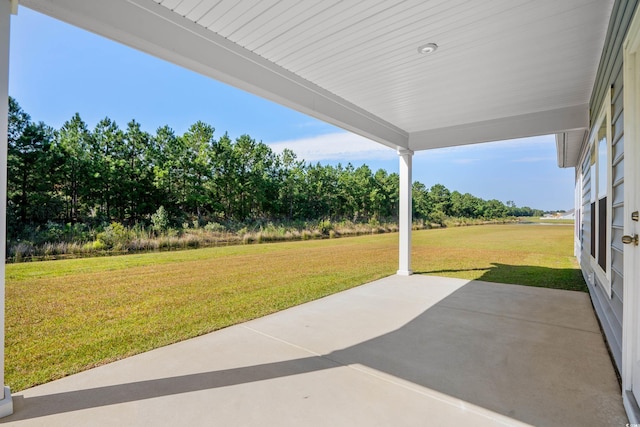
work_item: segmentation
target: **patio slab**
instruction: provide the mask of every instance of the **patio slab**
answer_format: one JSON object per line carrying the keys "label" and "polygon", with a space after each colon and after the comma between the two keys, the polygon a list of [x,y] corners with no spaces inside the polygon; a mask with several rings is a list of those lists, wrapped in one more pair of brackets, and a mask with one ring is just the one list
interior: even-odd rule
{"label": "patio slab", "polygon": [[259,319],[112,363],[14,394],[15,414],[0,421],[15,426],[101,426],[108,425],[131,426],[161,425],[319,426],[508,425],[577,426],[623,425],[627,424],[617,380],[587,294],[583,293],[416,275],[408,277],[393,276]]}

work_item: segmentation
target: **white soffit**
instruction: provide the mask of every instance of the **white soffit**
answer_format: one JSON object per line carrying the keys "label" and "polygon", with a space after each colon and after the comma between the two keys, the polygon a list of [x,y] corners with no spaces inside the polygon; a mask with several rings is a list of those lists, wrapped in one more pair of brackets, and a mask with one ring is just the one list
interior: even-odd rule
{"label": "white soffit", "polygon": [[[22,4],[275,101],[393,147],[406,147],[416,150],[569,131],[588,127],[587,109],[611,11],[613,0],[491,0],[475,1],[453,0],[325,0],[321,1],[283,0],[238,1],[234,0],[23,0]],[[438,43],[439,49],[432,55],[419,55],[417,47],[426,43]]]}

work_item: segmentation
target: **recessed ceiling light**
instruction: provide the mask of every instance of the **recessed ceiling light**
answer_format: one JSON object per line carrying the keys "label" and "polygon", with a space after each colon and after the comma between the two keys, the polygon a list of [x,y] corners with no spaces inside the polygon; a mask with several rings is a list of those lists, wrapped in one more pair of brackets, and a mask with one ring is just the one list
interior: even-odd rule
{"label": "recessed ceiling light", "polygon": [[438,45],[434,43],[427,43],[429,44],[425,44],[418,47],[418,52],[421,54],[430,54],[434,52],[438,49]]}

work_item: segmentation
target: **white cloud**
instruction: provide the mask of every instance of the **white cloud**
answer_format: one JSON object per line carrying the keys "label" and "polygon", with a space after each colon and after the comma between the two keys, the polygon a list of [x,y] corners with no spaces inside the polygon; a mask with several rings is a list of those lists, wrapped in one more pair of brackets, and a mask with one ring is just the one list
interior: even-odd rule
{"label": "white cloud", "polygon": [[334,132],[311,137],[274,142],[268,144],[274,152],[280,153],[286,148],[291,149],[299,158],[309,162],[313,162],[325,160],[338,160],[342,161],[361,160],[387,160],[397,158],[396,152],[392,149],[363,137],[346,132]]}

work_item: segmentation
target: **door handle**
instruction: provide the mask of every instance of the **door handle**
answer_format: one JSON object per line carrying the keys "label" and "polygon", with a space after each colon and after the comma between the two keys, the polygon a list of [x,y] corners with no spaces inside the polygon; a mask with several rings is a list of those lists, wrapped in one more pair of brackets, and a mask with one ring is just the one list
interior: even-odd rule
{"label": "door handle", "polygon": [[636,246],[638,246],[639,242],[639,238],[638,234],[634,234],[633,236],[628,235],[624,235],[621,240],[623,241],[621,242],[625,244],[629,244],[633,243]]}

